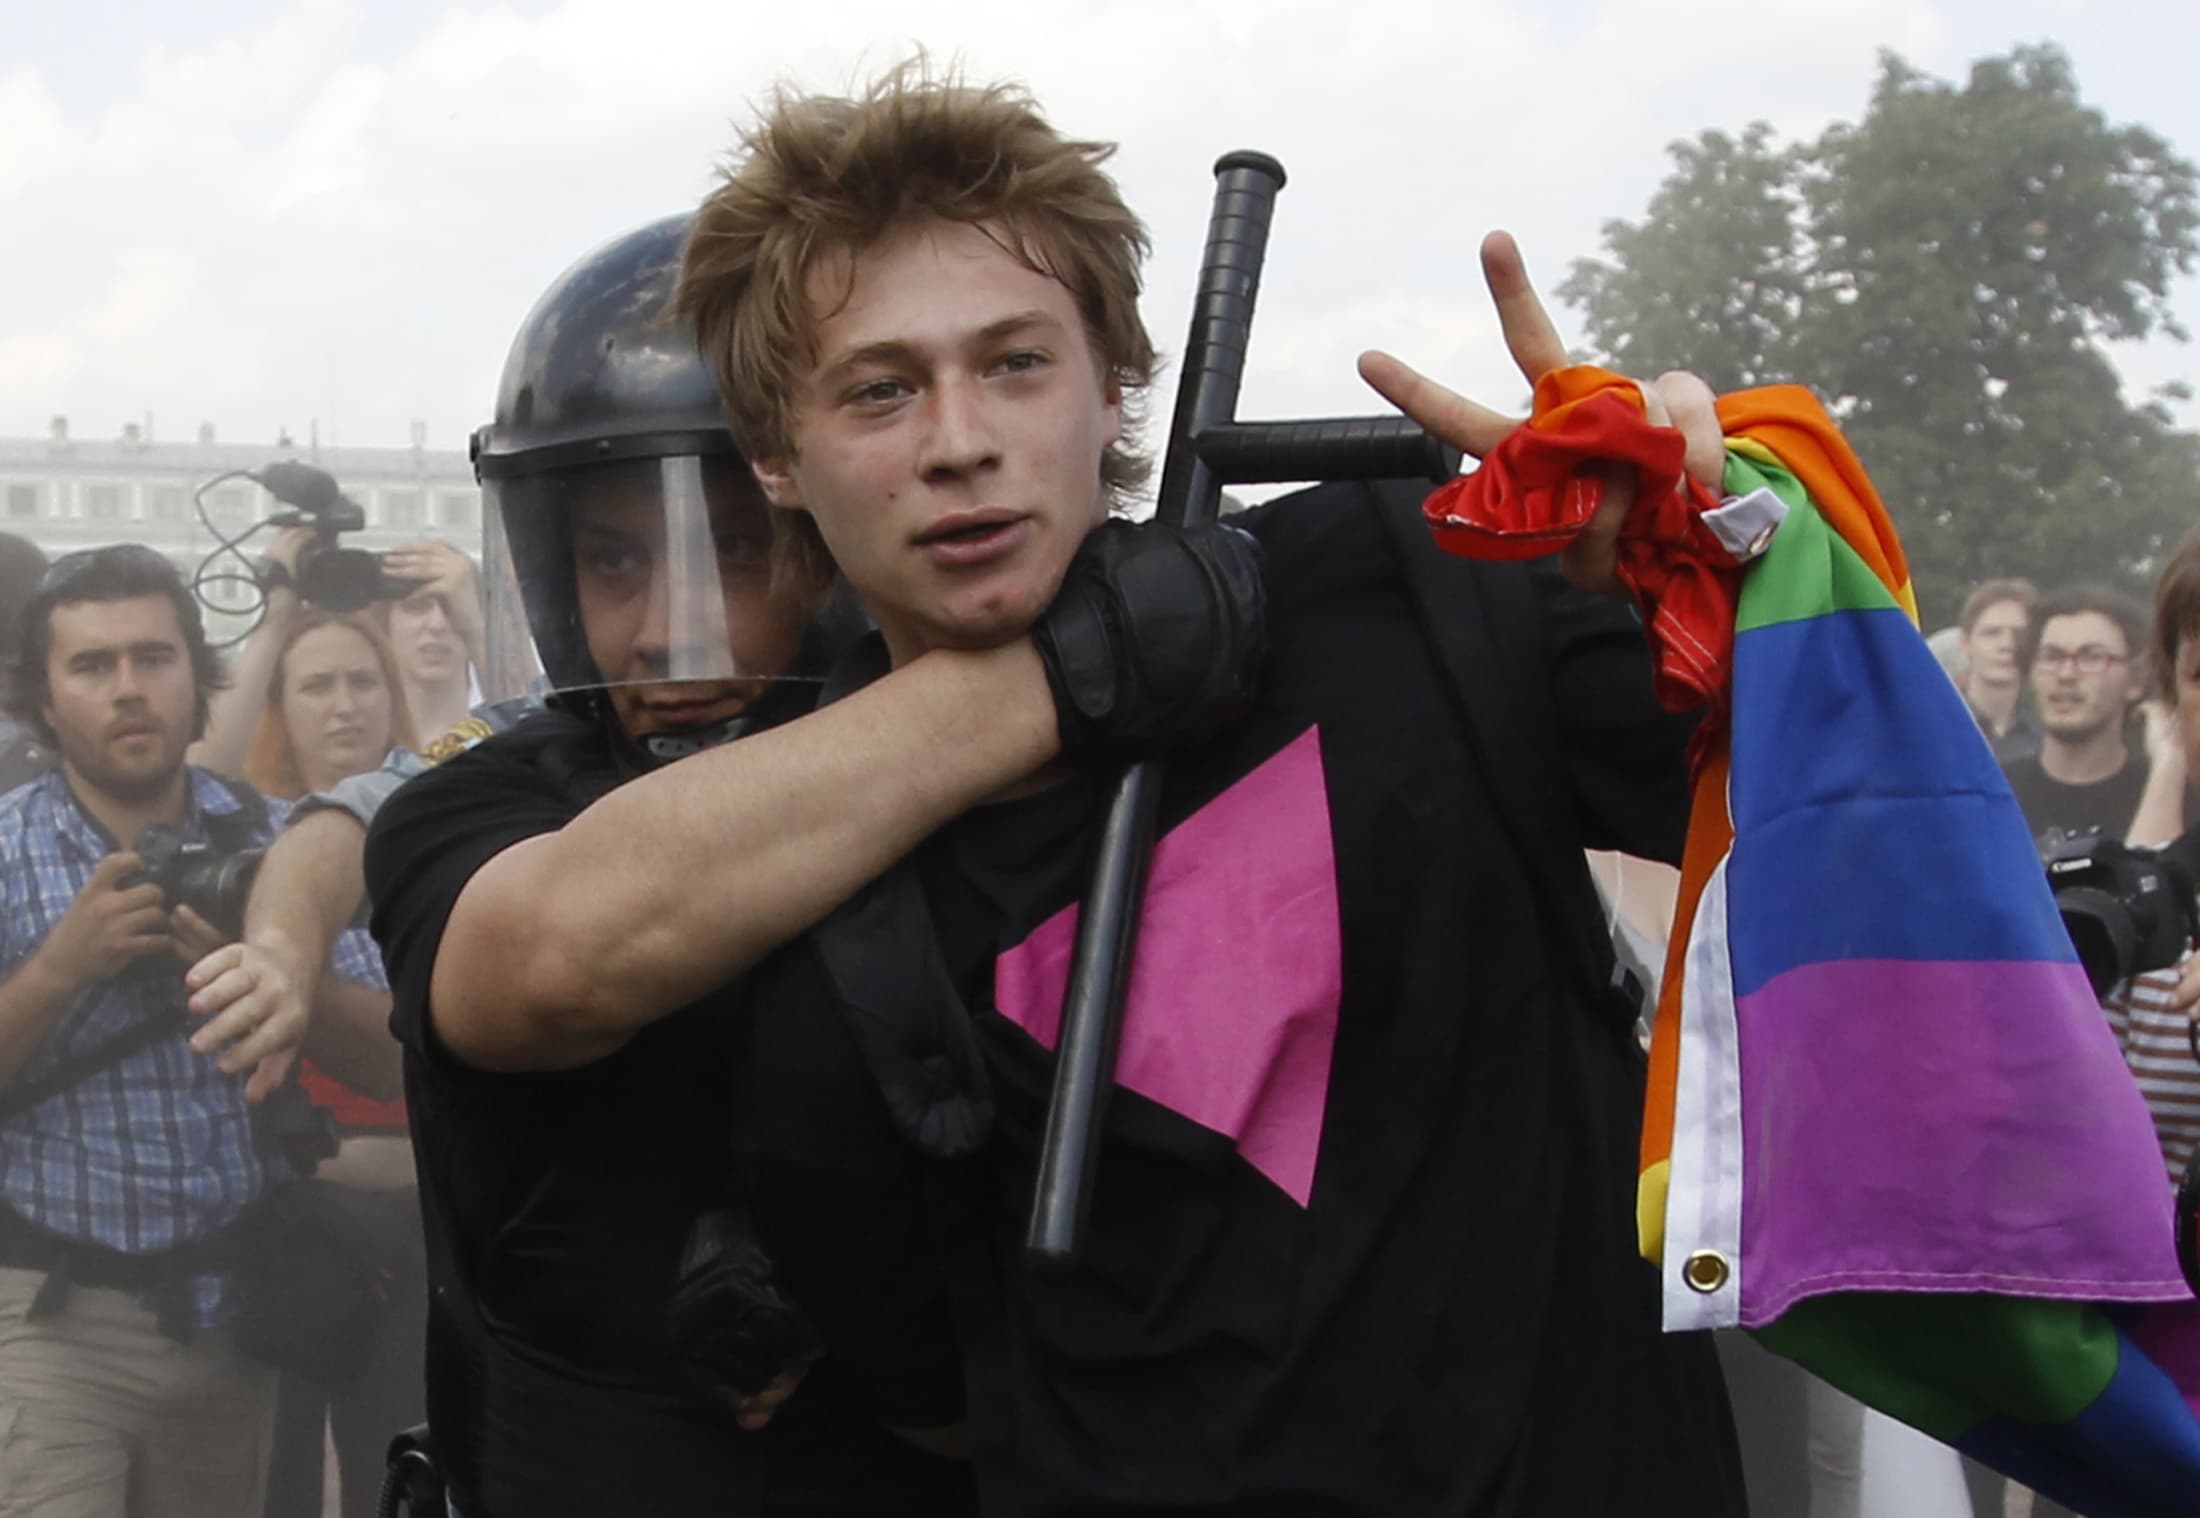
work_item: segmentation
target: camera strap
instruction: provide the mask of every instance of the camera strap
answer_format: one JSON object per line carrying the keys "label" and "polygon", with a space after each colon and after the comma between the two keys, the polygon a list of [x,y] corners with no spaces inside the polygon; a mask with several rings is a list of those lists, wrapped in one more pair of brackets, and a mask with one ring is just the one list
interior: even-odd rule
{"label": "camera strap", "polygon": [[[977,1150],[991,1133],[996,1112],[993,1089],[968,1011],[945,963],[929,904],[912,858],[905,857],[887,868],[820,920],[809,932],[842,1019],[868,1067],[900,1136],[935,1160],[959,1158]],[[874,632],[848,651],[820,692],[819,706],[826,705],[884,673],[888,667],[884,641]]]}
{"label": "camera strap", "polygon": [[100,1073],[144,1049],[182,1032],[189,1023],[189,1014],[180,1007],[172,1013],[150,1018],[95,1046],[62,1059],[37,1079],[14,1083],[0,1093],[0,1125],[13,1120],[16,1116]]}

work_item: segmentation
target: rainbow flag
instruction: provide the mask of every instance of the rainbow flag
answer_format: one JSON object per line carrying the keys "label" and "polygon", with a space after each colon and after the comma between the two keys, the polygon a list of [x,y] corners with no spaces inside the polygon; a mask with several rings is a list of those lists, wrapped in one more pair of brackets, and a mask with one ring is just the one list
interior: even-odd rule
{"label": "rainbow flag", "polygon": [[1729,495],[1770,488],[1790,511],[1767,552],[1742,572],[1727,740],[1701,756],[1677,921],[1655,1023],[1638,1214],[1645,1255],[1660,1265],[1669,1330],[1740,1325],[1853,1395],[1979,1458],[2090,1518],[2200,1515],[2200,1318],[2175,1263],[2169,1196],[2148,1114],[2062,929],[2022,816],[1973,720],[1921,640],[1901,548],[1868,479],[1808,391],[1779,386],[1722,399]]}

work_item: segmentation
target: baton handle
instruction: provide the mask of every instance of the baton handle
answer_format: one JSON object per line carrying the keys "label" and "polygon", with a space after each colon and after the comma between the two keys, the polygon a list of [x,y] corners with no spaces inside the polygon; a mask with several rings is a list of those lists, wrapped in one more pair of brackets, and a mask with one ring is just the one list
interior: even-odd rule
{"label": "baton handle", "polygon": [[1161,520],[1184,526],[1204,526],[1218,516],[1221,481],[1201,458],[1196,440],[1203,431],[1234,418],[1276,197],[1286,179],[1281,165],[1263,153],[1244,151],[1227,154],[1215,164],[1216,188],[1155,511]]}
{"label": "baton handle", "polygon": [[[1128,767],[1118,780],[1080,920],[1062,1011],[1055,1078],[1044,1130],[1026,1242],[1027,1255],[1038,1268],[1060,1270],[1073,1266],[1081,1245],[1115,1063],[1159,807],[1162,767],[1148,760]],[[1221,480],[1198,455],[1197,435],[1234,417],[1276,195],[1286,179],[1280,163],[1265,154],[1235,151],[1215,165],[1216,187],[1157,503],[1157,516],[1180,526],[1206,525],[1219,515]]]}
{"label": "baton handle", "polygon": [[1357,479],[1426,479],[1439,484],[1457,475],[1462,459],[1460,450],[1428,433],[1408,418],[1392,415],[1306,421],[1210,424],[1196,436],[1198,455],[1223,485]]}

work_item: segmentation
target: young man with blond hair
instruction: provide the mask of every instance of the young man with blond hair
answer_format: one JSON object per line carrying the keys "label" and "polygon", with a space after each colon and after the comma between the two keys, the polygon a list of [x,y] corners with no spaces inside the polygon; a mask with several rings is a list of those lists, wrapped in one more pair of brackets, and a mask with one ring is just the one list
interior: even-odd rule
{"label": "young man with blond hair", "polygon": [[[1632,1198],[1642,1073],[1629,1022],[1581,987],[1568,923],[1531,887],[1530,848],[1580,872],[1582,844],[1674,858],[1685,822],[1684,725],[1655,709],[1641,631],[1625,607],[1523,569],[1476,575],[1391,526],[1419,493],[1329,486],[1235,517],[1265,550],[1271,654],[1248,718],[1209,743],[1173,754],[1084,1258],[1068,1275],[1035,1275],[1020,1250],[1074,911],[1106,805],[1107,771],[1062,761],[942,826],[873,890],[752,972],[731,1108],[749,1190],[788,1289],[859,1362],[906,1367],[883,1348],[912,1338],[880,1305],[934,1238],[951,1263],[980,1480],[991,1510],[1016,1513],[1717,1514],[1742,1510],[1730,1423],[1708,1343],[1660,1334],[1655,1274],[1635,1255]],[[948,650],[980,650],[1022,637],[1074,567],[1116,534],[1097,530],[1141,467],[1134,426],[1154,357],[1136,311],[1145,234],[1103,170],[1107,146],[1062,138],[1021,91],[934,79],[911,66],[854,99],[779,96],[695,218],[676,301],[717,373],[736,439],[804,554],[828,554],[876,621],[884,680]],[[1515,596],[1509,638],[1546,688],[1550,786],[1571,837],[1519,838],[1482,764],[1435,618],[1475,615],[1478,584]],[[1373,354],[1361,370],[1382,393],[1471,452],[1485,452],[1515,424]],[[1511,349],[1531,382],[1565,358],[1508,238],[1492,238],[1483,261]],[[1716,479],[1719,433],[1701,382],[1672,375],[1644,389],[1653,420],[1682,427],[1693,473]],[[1603,590],[1632,478],[1612,472],[1594,529],[1567,554],[1568,577]],[[928,1197],[928,1226],[881,1231],[879,1205]],[[1408,590],[1417,567],[1459,587],[1447,605]]]}
{"label": "young man with blond hair", "polygon": [[1965,599],[1958,620],[1965,673],[1962,685],[1966,700],[1996,756],[2004,764],[2038,753],[2041,731],[2024,708],[2025,680],[2022,658],[2037,592],[2031,581],[2020,579],[1991,579],[1978,584]]}

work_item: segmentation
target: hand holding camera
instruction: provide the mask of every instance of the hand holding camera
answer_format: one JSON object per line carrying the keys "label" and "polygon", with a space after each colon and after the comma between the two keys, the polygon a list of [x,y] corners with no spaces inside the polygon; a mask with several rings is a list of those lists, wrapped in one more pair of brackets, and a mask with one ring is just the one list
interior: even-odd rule
{"label": "hand holding camera", "polygon": [[147,956],[168,951],[173,945],[169,910],[161,888],[144,877],[143,862],[135,852],[123,851],[105,856],[40,947],[38,956],[61,979],[72,995]]}
{"label": "hand holding camera", "polygon": [[479,570],[468,554],[450,543],[432,538],[399,545],[381,556],[387,580],[412,586],[411,595],[431,595],[440,599],[454,631],[469,650],[479,647],[484,631]]}

